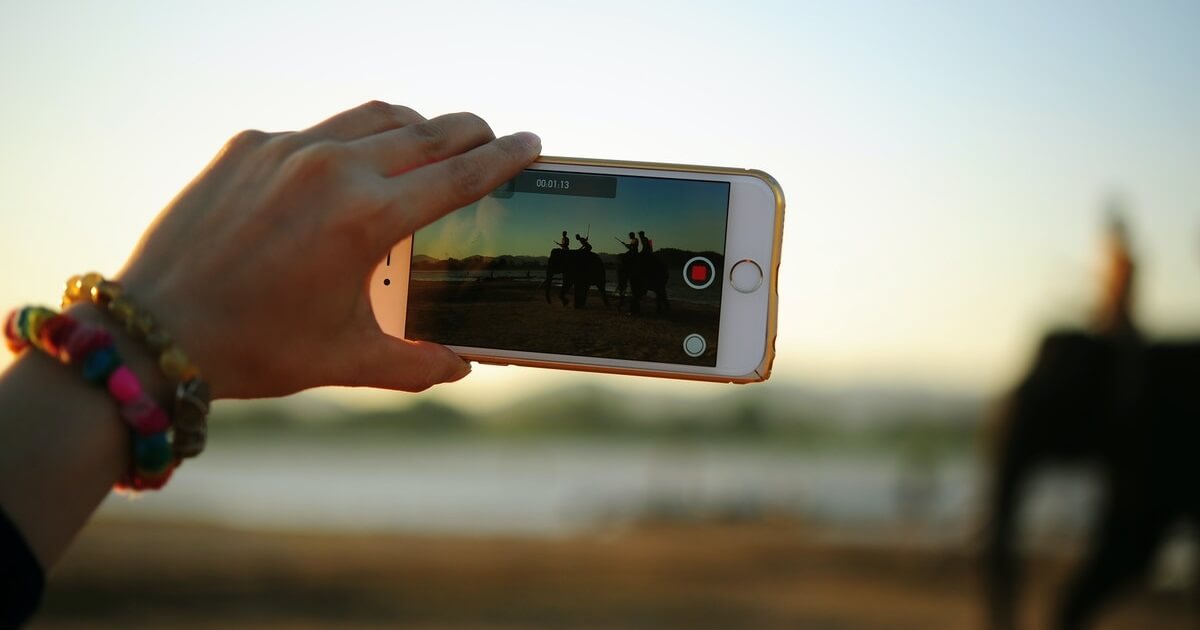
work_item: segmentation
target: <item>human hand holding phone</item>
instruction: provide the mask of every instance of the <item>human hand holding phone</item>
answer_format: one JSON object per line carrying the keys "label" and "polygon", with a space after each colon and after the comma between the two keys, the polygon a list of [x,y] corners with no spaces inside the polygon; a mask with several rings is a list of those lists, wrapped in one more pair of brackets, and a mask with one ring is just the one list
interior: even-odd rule
{"label": "human hand holding phone", "polygon": [[379,266],[371,283],[372,301],[383,330],[398,337],[443,342],[465,358],[490,363],[685,379],[747,383],[768,379],[773,361],[777,306],[777,278],[784,208],[782,191],[769,174],[743,169],[572,158],[543,157],[486,197],[427,226],[393,248]]}
{"label": "human hand holding phone", "polygon": [[406,107],[374,101],[338,114],[304,131],[273,133],[246,131],[235,136],[193,182],[165,208],[144,236],[118,277],[130,295],[158,318],[207,376],[215,397],[249,398],[282,395],[321,385],[369,386],[414,391],[466,376],[470,365],[439,343],[401,340],[380,331],[368,297],[368,281],[376,265],[394,244],[450,211],[473,202],[516,175],[540,153],[540,139],[527,132],[496,138],[486,122],[471,113],[448,114],[428,120]]}

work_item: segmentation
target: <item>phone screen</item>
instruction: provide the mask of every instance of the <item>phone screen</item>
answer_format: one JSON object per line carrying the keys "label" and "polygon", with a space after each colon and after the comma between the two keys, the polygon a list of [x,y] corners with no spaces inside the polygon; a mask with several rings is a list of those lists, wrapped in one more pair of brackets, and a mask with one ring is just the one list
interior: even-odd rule
{"label": "phone screen", "polygon": [[728,182],[535,170],[527,170],[480,201],[456,211],[418,231],[413,237],[405,337],[449,345],[716,367],[730,189]]}

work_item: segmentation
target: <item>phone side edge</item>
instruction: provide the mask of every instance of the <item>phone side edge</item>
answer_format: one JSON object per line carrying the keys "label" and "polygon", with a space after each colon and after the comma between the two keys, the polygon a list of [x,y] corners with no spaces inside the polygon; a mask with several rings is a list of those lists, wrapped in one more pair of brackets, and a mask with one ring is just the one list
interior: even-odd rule
{"label": "phone side edge", "polygon": [[[393,337],[404,338],[407,309],[407,302],[411,271],[410,264],[412,241],[411,236],[392,246],[390,253],[392,265],[386,265],[384,260],[380,260],[369,277],[368,298],[378,326],[386,334]],[[389,278],[394,286],[383,284],[384,278]]]}
{"label": "phone side edge", "polygon": [[767,331],[767,341],[763,359],[756,371],[762,381],[769,379],[776,354],[776,346],[778,334],[778,305],[779,299],[778,286],[782,257],[783,234],[786,202],[782,188],[776,179],[764,171],[756,169],[746,169],[746,173],[764,182],[773,193],[775,201],[774,240],[772,254],[773,263],[772,278],[769,297]]}
{"label": "phone side edge", "polygon": [[681,380],[741,384],[760,382],[764,380],[757,370],[748,375],[736,376],[694,373],[672,372],[633,368],[604,366],[531,359],[501,358],[492,355],[455,351],[464,360],[473,361],[487,365],[511,366],[566,370],[576,372],[581,372],[644,377],[665,378],[675,380]]}

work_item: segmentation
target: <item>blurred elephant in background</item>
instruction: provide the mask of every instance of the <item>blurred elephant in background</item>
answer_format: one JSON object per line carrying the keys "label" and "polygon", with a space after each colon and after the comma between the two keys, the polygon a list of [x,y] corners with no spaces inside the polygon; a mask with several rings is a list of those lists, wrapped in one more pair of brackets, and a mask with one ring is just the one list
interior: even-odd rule
{"label": "blurred elephant in background", "polygon": [[1087,627],[1104,604],[1145,573],[1171,528],[1185,519],[1198,526],[1200,514],[1200,340],[1145,341],[1132,316],[1134,266],[1124,225],[1118,220],[1111,222],[1105,245],[1105,273],[1096,318],[1091,330],[1053,332],[1043,339],[1031,367],[1003,403],[994,419],[991,459],[992,470],[984,558],[989,620],[993,628],[1013,628],[1020,581],[1015,546],[1021,495],[1038,469],[1046,464],[1090,464],[1099,469],[1103,496],[1084,558],[1067,585],[1055,612],[1054,627],[1068,629]]}

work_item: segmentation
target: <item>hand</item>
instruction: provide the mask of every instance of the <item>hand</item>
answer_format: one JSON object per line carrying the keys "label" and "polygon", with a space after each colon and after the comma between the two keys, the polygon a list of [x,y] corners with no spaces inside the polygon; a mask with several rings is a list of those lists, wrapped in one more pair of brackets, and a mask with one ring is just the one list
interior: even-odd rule
{"label": "hand", "polygon": [[118,277],[132,300],[148,309],[199,367],[217,397],[245,398],[281,395],[320,385],[370,386],[413,391],[466,376],[470,366],[442,345],[396,339],[379,330],[369,302],[368,284],[370,273],[393,245],[448,212],[476,201],[527,166],[540,152],[540,139],[526,132],[496,139],[488,125],[474,114],[451,114],[428,120],[406,107],[371,102],[335,116],[307,130],[287,133],[242,132],[234,137],[200,175],[157,218]]}

